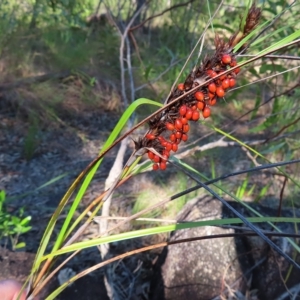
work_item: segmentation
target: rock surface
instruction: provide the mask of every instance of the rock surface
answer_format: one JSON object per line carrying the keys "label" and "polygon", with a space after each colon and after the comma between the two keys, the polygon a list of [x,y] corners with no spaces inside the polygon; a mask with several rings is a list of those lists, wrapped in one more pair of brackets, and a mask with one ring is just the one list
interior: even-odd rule
{"label": "rock surface", "polygon": [[[151,300],[173,299],[171,300],[182,299],[226,299],[233,295],[245,295],[246,291],[254,299],[273,299],[286,291],[283,281],[288,272],[289,264],[257,236],[244,236],[242,237],[230,237],[195,241],[168,246],[164,251],[157,262],[151,288],[152,292]],[[185,221],[206,220],[220,218],[231,218],[236,217],[217,200],[205,195],[205,198],[189,201],[178,216],[178,221]],[[207,226],[177,231],[171,237],[169,241],[211,235],[235,233],[234,229]],[[286,254],[293,256],[294,249],[285,238],[271,237],[272,241],[282,248]],[[265,216],[277,216],[277,210],[251,203],[250,206]],[[286,284],[289,288],[299,283],[300,271],[294,267]],[[253,216],[245,207],[238,203],[232,201],[231,205],[246,217]],[[276,224],[285,233],[294,233],[294,224],[286,223]],[[293,217],[293,210],[283,209],[282,216]],[[261,229],[271,230],[270,225],[258,224]],[[300,215],[300,211],[296,211],[296,215]]]}

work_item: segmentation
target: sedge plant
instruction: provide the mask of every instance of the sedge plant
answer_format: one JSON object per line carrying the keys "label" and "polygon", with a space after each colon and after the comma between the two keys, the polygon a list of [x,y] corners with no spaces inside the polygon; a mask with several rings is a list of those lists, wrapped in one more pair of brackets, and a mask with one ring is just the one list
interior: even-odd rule
{"label": "sedge plant", "polygon": [[[216,185],[217,181],[231,176],[235,176],[241,172],[229,174],[210,180],[191,166],[174,157],[180,147],[190,139],[189,132],[192,125],[201,122],[217,112],[217,108],[220,101],[237,86],[242,70],[265,57],[278,53],[287,47],[292,48],[299,42],[300,29],[257,51],[254,56],[249,58],[243,55],[254,45],[254,49],[263,43],[267,37],[262,35],[269,27],[272,20],[261,21],[262,9],[249,2],[241,21],[239,29],[227,40],[223,39],[219,34],[215,34],[215,49],[214,53],[205,57],[193,69],[183,82],[175,84],[163,104],[144,98],[139,99],[130,104],[122,116],[101,150],[100,154],[82,171],[70,187],[62,199],[50,220],[42,239],[30,274],[26,283],[29,299],[37,296],[55,274],[71,259],[83,249],[113,242],[189,228],[225,224],[243,223],[263,239],[276,251],[291,263],[292,267],[300,268],[298,264],[269,239],[254,223],[269,222],[278,231],[273,222],[289,222],[300,223],[298,218],[265,217],[254,211],[255,217],[247,219],[231,207],[216,191],[220,186]],[[175,165],[197,184],[193,187],[180,192],[121,221],[107,232],[105,236],[98,236],[87,241],[80,241],[80,236],[93,220],[101,208],[104,202],[113,192],[117,187],[128,181],[134,176],[151,169],[155,172],[162,172],[171,165]],[[231,219],[213,220],[163,226],[156,226],[144,229],[115,234],[108,234],[114,229],[150,211],[158,208],[169,202],[201,188],[206,190],[234,212],[237,218]],[[78,207],[103,159],[107,153],[121,141],[147,122],[148,129],[143,136],[134,141],[135,149],[128,161],[112,186],[91,202],[79,215],[75,217]],[[274,163],[263,154],[224,130],[215,126],[207,125],[215,132],[240,145],[267,163],[243,172],[247,173],[276,167],[278,171],[299,187],[299,183],[291,176],[284,171],[283,166],[299,163],[299,159],[294,157],[288,161]],[[53,299],[72,282],[85,275],[111,262],[136,253],[167,245],[167,242],[149,247],[145,247],[103,262],[88,269],[76,275],[49,295],[46,299]],[[124,134],[120,136],[121,132],[134,112],[141,105],[159,106],[158,110],[134,126]],[[57,221],[67,204],[71,205],[62,226],[50,247]],[[234,195],[223,189],[222,193],[227,194],[237,201],[241,201],[238,197],[244,194],[241,190]],[[55,266],[57,257],[64,254],[69,255],[59,266]],[[293,240],[288,240],[298,253],[300,249]],[[143,155],[150,159],[141,163]],[[245,203],[240,202],[249,209],[254,210]],[[209,184],[215,184],[214,190],[210,188]],[[202,40],[200,37],[195,50]]]}

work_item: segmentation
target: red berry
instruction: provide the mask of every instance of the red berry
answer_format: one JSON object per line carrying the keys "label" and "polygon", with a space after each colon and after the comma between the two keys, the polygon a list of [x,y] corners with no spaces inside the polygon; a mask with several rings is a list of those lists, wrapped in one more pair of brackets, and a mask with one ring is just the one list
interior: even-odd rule
{"label": "red berry", "polygon": [[151,161],[154,157],[154,153],[150,151],[148,151],[148,157]]}
{"label": "red berry", "polygon": [[[219,80],[223,81],[224,80],[228,77],[227,76],[225,73],[223,76],[222,74],[219,78]],[[222,72],[224,71],[223,69]]]}
{"label": "red berry", "polygon": [[175,135],[177,139],[181,139],[182,133],[179,131],[178,130],[175,134]]}
{"label": "red berry", "polygon": [[202,93],[203,92],[197,91],[194,96],[196,99],[196,100],[201,101],[205,100],[204,99],[204,94]]}
{"label": "red berry", "polygon": [[158,155],[154,155],[153,161],[156,163],[159,163],[161,159]]}
{"label": "red berry", "polygon": [[164,147],[166,147],[166,146],[168,142],[166,140],[162,140],[164,141],[161,141],[161,145]]}
{"label": "red berry", "polygon": [[184,83],[179,83],[177,87],[178,90],[183,91],[184,91],[185,87],[184,88]]}
{"label": "red berry", "polygon": [[183,142],[184,140],[184,142],[188,140],[188,136],[186,134],[182,134],[182,138],[181,138]]}
{"label": "red berry", "polygon": [[229,81],[229,87],[231,87],[231,88],[235,86],[236,82],[237,81],[233,78],[230,78]]}
{"label": "red berry", "polygon": [[214,83],[210,83],[208,86],[208,88],[209,92],[214,93],[215,93],[216,89],[216,84]]}
{"label": "red berry", "polygon": [[[163,152],[163,157],[166,157],[168,159],[170,155],[170,152],[169,152],[171,149],[169,151],[165,150]],[[171,143],[171,147],[172,149],[172,145]]]}
{"label": "red berry", "polygon": [[153,169],[154,171],[159,169],[159,168],[158,164],[154,163],[156,164],[153,164]]}
{"label": "red berry", "polygon": [[231,67],[235,67],[237,64],[236,60],[234,58],[230,64]]}
{"label": "red berry", "polygon": [[186,118],[182,118],[180,119],[182,124],[184,125],[188,123],[188,119]]}
{"label": "red berry", "polygon": [[227,78],[222,81],[222,85],[223,89],[228,89],[229,87],[229,79]]}
{"label": "red berry", "polygon": [[187,120],[190,120],[192,117],[192,113],[194,112],[190,109],[188,109],[185,117],[186,117]]}
{"label": "red berry", "polygon": [[182,139],[176,139],[175,144],[178,144],[176,145],[180,144],[181,140]]}
{"label": "red berry", "polygon": [[152,140],[156,138],[154,134],[150,133],[148,133],[147,135],[146,133],[146,138],[150,140]]}
{"label": "red berry", "polygon": [[192,111],[196,111],[197,110],[197,106],[195,105],[194,105],[191,107]]}
{"label": "red berry", "polygon": [[205,103],[201,101],[200,100],[197,104],[197,108],[200,110],[203,110],[205,106]]}
{"label": "red berry", "polygon": [[174,124],[173,124],[169,122],[167,122],[166,125],[167,130],[173,131],[175,128]]}
{"label": "red berry", "polygon": [[187,125],[184,125],[182,130],[185,134],[186,133],[188,132],[190,128],[189,124],[185,124]]}
{"label": "red berry", "polygon": [[193,112],[192,119],[194,121],[198,121],[200,117],[199,110],[198,112],[197,110]]}
{"label": "red berry", "polygon": [[162,157],[163,157],[162,161],[165,162],[168,160],[168,156],[165,154],[163,154]]}
{"label": "red berry", "polygon": [[172,143],[167,142],[166,146],[165,147],[166,150],[164,151],[168,151],[168,152],[172,150]]}
{"label": "red berry", "polygon": [[208,95],[209,99],[211,99],[215,97],[215,93],[210,93],[209,91]]}
{"label": "red berry", "polygon": [[234,72],[236,74],[238,74],[240,71],[240,67],[239,67],[235,69]]}
{"label": "red berry", "polygon": [[165,170],[166,168],[166,162],[162,161],[161,163],[160,161],[160,168],[161,170]]}
{"label": "red berry", "polygon": [[171,134],[170,137],[170,141],[173,142],[177,139],[176,138],[175,134]]}
{"label": "red berry", "polygon": [[217,86],[216,92],[217,96],[221,98],[222,97],[225,95],[225,92],[223,88],[219,86],[218,88]]}
{"label": "red berry", "polygon": [[208,103],[210,106],[214,106],[217,102],[217,99],[215,98],[211,99],[208,101]]}
{"label": "red berry", "polygon": [[214,70],[208,70],[207,73],[212,79],[214,77],[218,75],[217,74]]}
{"label": "red berry", "polygon": [[176,119],[175,122],[175,127],[178,131],[179,130],[182,128],[182,123],[180,119]]}
{"label": "red berry", "polygon": [[187,110],[187,106],[186,105],[182,105],[179,110],[179,114],[182,116],[184,116],[185,115]]}
{"label": "red berry", "polygon": [[221,59],[224,64],[230,64],[231,62],[231,56],[228,54],[223,54],[222,58]]}
{"label": "red berry", "polygon": [[202,112],[204,118],[208,118],[210,116],[211,112],[210,108],[207,106],[206,106]]}
{"label": "red berry", "polygon": [[178,145],[177,144],[173,144],[172,147],[173,152],[176,152],[178,149]]}

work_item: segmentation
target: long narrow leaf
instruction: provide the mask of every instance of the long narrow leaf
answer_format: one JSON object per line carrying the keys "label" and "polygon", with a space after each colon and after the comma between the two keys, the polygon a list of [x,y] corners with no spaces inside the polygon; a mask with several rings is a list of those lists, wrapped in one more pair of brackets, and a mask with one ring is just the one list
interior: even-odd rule
{"label": "long narrow leaf", "polygon": [[[96,246],[102,244],[110,243],[129,239],[147,236],[151,235],[171,232],[171,231],[187,229],[198,227],[209,226],[216,226],[234,224],[240,224],[244,222],[238,218],[231,218],[227,219],[221,219],[209,220],[194,222],[188,222],[156,227],[147,229],[143,229],[109,236],[99,238],[87,241],[79,242],[63,248],[57,251],[43,257],[42,260],[45,260],[54,256],[60,255],[78,250]],[[300,218],[288,217],[252,217],[246,219],[251,223],[274,222],[281,222],[288,223],[286,222],[300,223]]]}

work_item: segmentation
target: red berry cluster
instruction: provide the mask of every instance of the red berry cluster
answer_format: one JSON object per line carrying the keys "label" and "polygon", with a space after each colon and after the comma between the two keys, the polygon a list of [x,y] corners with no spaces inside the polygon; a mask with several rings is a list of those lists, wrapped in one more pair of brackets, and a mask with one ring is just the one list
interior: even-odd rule
{"label": "red berry cluster", "polygon": [[[209,60],[197,70],[189,76],[185,83],[180,83],[168,101],[169,102],[182,95],[187,94],[187,96],[183,98],[156,118],[149,122],[150,126],[150,132],[146,134],[143,146],[155,149],[156,154],[148,149],[148,158],[153,161],[153,170],[165,170],[167,161],[170,155],[171,151],[176,152],[181,141],[186,142],[188,139],[188,133],[190,129],[189,121],[199,121],[201,113],[203,118],[207,118],[211,115],[211,111],[210,107],[217,103],[217,99],[225,96],[226,90],[235,86],[236,82],[235,78],[241,69],[238,68],[225,75],[217,76],[223,72],[238,64],[232,54],[226,53],[222,53],[218,59],[214,58],[213,62]],[[199,87],[199,90],[196,89],[192,94],[187,92],[191,89],[199,86],[199,82],[203,82],[216,77],[218,77],[205,86]]]}
{"label": "red berry cluster", "polygon": [[[248,11],[244,24],[240,24],[239,29],[226,42],[216,34],[215,37],[215,53],[203,60],[201,65],[193,70],[186,79],[184,83],[180,83],[167,100],[168,106],[162,111],[149,120],[149,132],[141,139],[135,142],[136,146],[136,150],[143,149],[147,152],[149,159],[153,161],[153,170],[160,169],[165,170],[167,161],[170,155],[171,151],[176,152],[181,141],[187,141],[190,127],[189,121],[198,121],[201,115],[205,118],[209,117],[211,113],[211,107],[217,103],[217,99],[224,97],[227,90],[235,86],[236,82],[236,76],[240,71],[237,65],[232,49],[248,35],[249,35],[258,24],[261,16],[261,11],[254,3]],[[236,54],[247,49],[247,43],[236,49]],[[208,81],[210,82],[204,85]],[[236,68],[233,70],[229,69]],[[221,73],[228,72],[224,74]]]}

